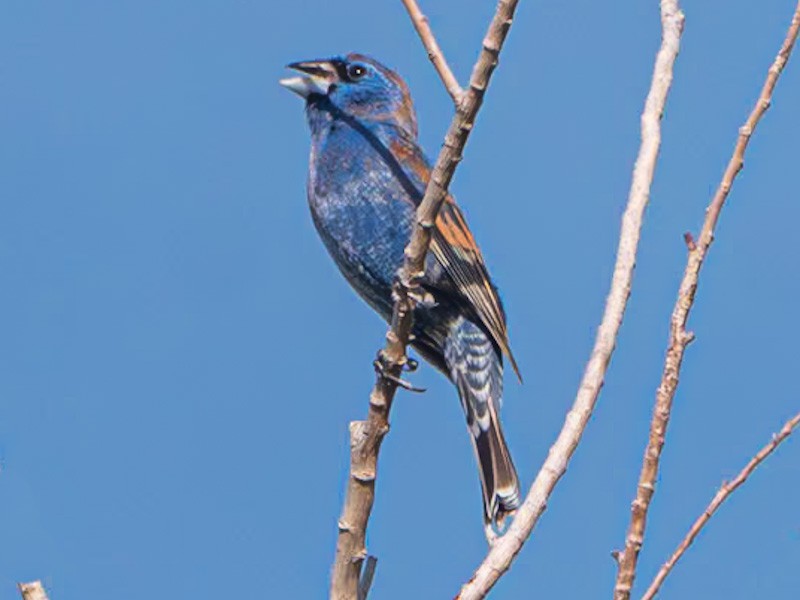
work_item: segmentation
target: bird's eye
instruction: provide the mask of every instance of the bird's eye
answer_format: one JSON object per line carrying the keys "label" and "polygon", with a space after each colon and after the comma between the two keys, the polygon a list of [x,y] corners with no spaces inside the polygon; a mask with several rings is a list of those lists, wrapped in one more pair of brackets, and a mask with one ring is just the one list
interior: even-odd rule
{"label": "bird's eye", "polygon": [[366,68],[362,65],[358,64],[352,64],[347,67],[347,73],[348,77],[352,80],[357,80],[363,77],[367,72]]}

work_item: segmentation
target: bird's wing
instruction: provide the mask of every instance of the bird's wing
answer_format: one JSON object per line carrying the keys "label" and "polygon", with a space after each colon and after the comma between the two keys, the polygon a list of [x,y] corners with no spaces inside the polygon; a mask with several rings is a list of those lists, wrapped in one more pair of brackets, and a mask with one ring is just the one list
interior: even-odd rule
{"label": "bird's wing", "polygon": [[431,252],[455,282],[459,291],[463,295],[497,344],[508,358],[517,376],[521,379],[518,367],[510,348],[504,311],[496,289],[492,284],[480,250],[471,233],[461,211],[452,197],[448,195],[437,217],[431,243]]}
{"label": "bird's wing", "polygon": [[[475,313],[492,338],[509,360],[517,376],[521,379],[520,372],[510,347],[504,311],[496,289],[491,281],[480,250],[460,209],[453,198],[448,194],[436,219],[430,249],[435,258],[455,284],[456,291]],[[419,188],[423,193],[430,177],[430,167],[421,150],[413,140],[401,138],[393,141],[390,149],[408,175],[418,183]],[[417,205],[421,200],[421,196],[413,199]]]}

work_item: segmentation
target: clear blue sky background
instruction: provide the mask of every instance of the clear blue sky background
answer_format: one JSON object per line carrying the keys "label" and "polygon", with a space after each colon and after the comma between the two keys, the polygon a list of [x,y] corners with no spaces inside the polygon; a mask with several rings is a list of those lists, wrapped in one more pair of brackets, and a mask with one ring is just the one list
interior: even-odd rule
{"label": "clear blue sky background", "polygon": [[[42,577],[55,600],[229,597],[250,586],[261,598],[319,598],[325,594],[348,458],[347,422],[364,415],[384,326],[348,289],[315,236],[304,197],[308,137],[300,101],[277,85],[287,62],[356,50],[375,55],[407,77],[418,107],[423,145],[434,154],[451,116],[451,106],[399,2],[6,0],[0,9],[0,316],[0,598],[15,598],[14,582]],[[661,33],[656,0],[524,2],[453,187],[504,295],[525,386],[508,379],[504,418],[509,441],[526,487],[542,462],[574,396],[602,310],[639,135],[639,117]],[[752,106],[792,14],[794,0],[686,2],[687,28],[664,124],[664,144],[646,222],[630,307],[602,396],[581,447],[533,538],[493,597],[609,598],[616,569],[609,553],[622,545],[663,357],[670,313],[685,260],[682,232],[697,231],[745,116]],[[687,355],[641,564],[640,592],[725,477],[731,477],[799,406],[798,147],[800,136],[800,55],[780,83],[719,226],[690,327],[698,334]],[[423,396],[400,394],[384,449],[368,548],[380,558],[374,598],[451,598],[484,554],[478,481],[456,393],[440,375],[424,367],[413,381],[429,389]],[[668,582],[663,598],[791,598],[800,586],[800,441],[789,441],[722,510]],[[465,81],[495,3],[486,1],[428,0],[422,3],[457,74]]]}

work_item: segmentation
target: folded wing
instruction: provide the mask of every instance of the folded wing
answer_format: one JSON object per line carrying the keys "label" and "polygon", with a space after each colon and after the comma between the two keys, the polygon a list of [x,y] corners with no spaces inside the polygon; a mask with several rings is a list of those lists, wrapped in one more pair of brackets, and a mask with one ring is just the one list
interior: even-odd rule
{"label": "folded wing", "polygon": [[[521,381],[521,375],[510,347],[504,311],[496,289],[492,284],[480,250],[460,209],[452,197],[448,194],[436,220],[431,243],[431,253],[456,285],[456,291],[472,310],[509,361]],[[422,192],[413,199],[418,205],[430,176],[429,164],[413,139],[401,139],[393,142],[390,149],[407,176],[414,180],[415,186]]]}

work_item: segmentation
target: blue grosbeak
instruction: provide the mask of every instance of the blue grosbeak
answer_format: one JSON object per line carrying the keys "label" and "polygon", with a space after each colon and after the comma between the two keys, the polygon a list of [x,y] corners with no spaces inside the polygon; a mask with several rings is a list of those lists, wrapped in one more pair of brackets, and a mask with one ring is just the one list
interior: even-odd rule
{"label": "blue grosbeak", "polygon": [[[417,143],[416,116],[406,84],[396,73],[365,55],[353,55],[289,64],[303,75],[282,80],[281,84],[303,97],[312,138],[307,192],[313,221],[330,255],[355,291],[388,322],[393,311],[392,286],[411,234],[416,212],[430,176],[430,164]],[[485,523],[501,525],[505,517],[520,505],[519,481],[501,429],[498,412],[502,396],[504,354],[520,376],[509,346],[504,310],[477,245],[454,198],[448,196],[437,217],[422,282],[426,298],[414,309],[413,345],[427,361],[448,376],[457,388],[474,445],[482,486]]]}

